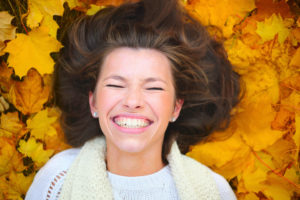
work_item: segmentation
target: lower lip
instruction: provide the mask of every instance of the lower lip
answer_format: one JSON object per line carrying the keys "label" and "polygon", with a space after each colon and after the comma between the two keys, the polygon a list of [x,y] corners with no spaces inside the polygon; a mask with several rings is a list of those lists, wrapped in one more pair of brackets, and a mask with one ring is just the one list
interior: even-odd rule
{"label": "lower lip", "polygon": [[146,128],[147,130],[149,126],[150,127],[151,124],[150,124],[147,126],[142,128],[130,128],[122,127],[117,124],[113,121],[112,121],[114,125],[119,131],[129,134],[140,134],[146,131]]}

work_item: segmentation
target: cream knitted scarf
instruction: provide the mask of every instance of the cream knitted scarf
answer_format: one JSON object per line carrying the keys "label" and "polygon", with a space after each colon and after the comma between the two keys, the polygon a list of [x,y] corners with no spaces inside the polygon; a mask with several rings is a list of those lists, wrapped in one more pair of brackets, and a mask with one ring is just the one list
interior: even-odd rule
{"label": "cream knitted scarf", "polygon": [[[106,145],[104,137],[98,137],[85,143],[85,144],[77,157],[70,167],[65,178],[60,196],[60,200],[113,200],[113,192],[107,174],[105,160]],[[199,200],[203,199],[208,200],[215,200],[220,199],[220,196],[211,173],[208,168],[196,161],[188,157],[181,154],[175,141],[171,149],[168,159],[173,178],[175,182],[178,193],[181,200]]]}

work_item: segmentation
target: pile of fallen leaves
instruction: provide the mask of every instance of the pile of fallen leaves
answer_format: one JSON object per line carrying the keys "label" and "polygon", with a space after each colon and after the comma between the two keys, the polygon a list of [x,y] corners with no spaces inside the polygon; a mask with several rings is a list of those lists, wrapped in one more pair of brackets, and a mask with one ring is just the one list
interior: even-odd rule
{"label": "pile of fallen leaves", "polygon": [[[227,131],[214,133],[204,141],[192,147],[187,155],[197,159],[228,179],[239,199],[255,200],[260,199],[288,200],[300,198],[299,150],[300,140],[300,2],[295,0],[181,0],[185,7],[206,26],[212,36],[224,43],[229,58],[242,78],[245,91],[242,101],[233,111],[232,121]],[[60,42],[67,26],[79,15],[92,14],[108,4],[120,4],[122,0],[5,0],[0,2],[0,133],[0,199],[23,199],[37,170],[43,166],[54,154],[70,147],[64,143],[64,136],[58,122],[60,111],[53,106],[51,94],[51,80],[56,54],[62,46]]]}

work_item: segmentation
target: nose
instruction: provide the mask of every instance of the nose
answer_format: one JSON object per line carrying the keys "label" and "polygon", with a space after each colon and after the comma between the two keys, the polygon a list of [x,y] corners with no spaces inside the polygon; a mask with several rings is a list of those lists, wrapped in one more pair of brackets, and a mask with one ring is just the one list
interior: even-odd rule
{"label": "nose", "polygon": [[126,108],[133,109],[142,108],[143,106],[143,95],[141,90],[137,88],[130,88],[125,96],[123,101]]}

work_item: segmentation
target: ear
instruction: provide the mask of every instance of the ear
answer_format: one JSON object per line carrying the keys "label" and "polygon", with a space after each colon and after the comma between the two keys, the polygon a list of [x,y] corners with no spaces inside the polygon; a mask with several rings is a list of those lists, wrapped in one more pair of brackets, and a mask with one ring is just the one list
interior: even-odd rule
{"label": "ear", "polygon": [[172,116],[173,118],[177,119],[179,115],[183,105],[184,101],[183,99],[177,99],[175,102],[175,106]]}
{"label": "ear", "polygon": [[97,109],[94,95],[90,90],[89,95],[89,101],[90,111],[93,116],[93,113],[97,111]]}

